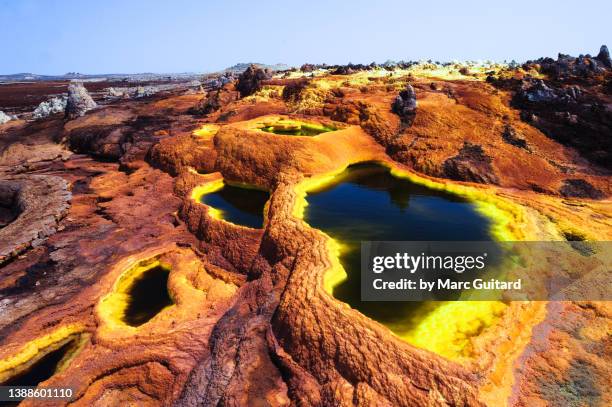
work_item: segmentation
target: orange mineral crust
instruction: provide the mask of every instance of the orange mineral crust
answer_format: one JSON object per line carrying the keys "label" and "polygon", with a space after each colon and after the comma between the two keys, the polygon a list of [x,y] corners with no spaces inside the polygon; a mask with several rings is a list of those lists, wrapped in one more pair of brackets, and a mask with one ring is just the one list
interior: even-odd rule
{"label": "orange mineral crust", "polygon": [[[72,387],[75,397],[69,401],[56,400],[46,405],[105,406],[125,405],[340,406],[444,406],[609,405],[611,308],[610,302],[450,302],[437,307],[402,335],[335,298],[333,289],[347,276],[339,259],[344,243],[309,224],[307,194],[332,186],[350,165],[367,162],[382,165],[395,177],[472,202],[489,223],[493,240],[612,240],[610,144],[593,144],[600,131],[612,135],[612,96],[605,89],[612,76],[610,68],[587,79],[554,79],[540,66],[478,68],[419,64],[413,66],[312,68],[277,73],[259,72],[256,66],[209,89],[172,90],[142,99],[112,99],[72,120],[60,116],[13,121],[0,126],[0,382],[9,384],[36,377],[35,385]],[[232,203],[255,220],[258,227],[245,227],[230,209],[213,203]],[[564,106],[570,84],[579,83],[581,96]],[[580,104],[605,106],[596,117]],[[557,102],[539,103],[541,95],[560,98]],[[266,198],[253,210],[255,192]],[[576,135],[576,126],[583,126],[584,139]],[[28,399],[22,405],[40,405]]]}

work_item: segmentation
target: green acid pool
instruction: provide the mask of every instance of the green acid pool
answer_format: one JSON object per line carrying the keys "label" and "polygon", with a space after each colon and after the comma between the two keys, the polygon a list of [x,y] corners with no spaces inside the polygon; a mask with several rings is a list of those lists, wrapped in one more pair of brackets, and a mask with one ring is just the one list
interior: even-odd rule
{"label": "green acid pool", "polygon": [[128,325],[137,327],[145,323],[151,319],[166,307],[173,304],[167,288],[168,280],[170,269],[164,266],[158,265],[142,273],[139,277],[135,279],[127,294],[129,299],[127,306],[124,312],[124,320]]}
{"label": "green acid pool", "polygon": [[[481,329],[470,322],[454,321],[468,326],[440,327],[446,323],[440,320],[432,321],[443,304],[432,302],[365,302],[360,300],[360,241],[492,241],[490,221],[476,210],[475,204],[455,195],[435,190],[392,176],[387,168],[374,164],[358,164],[350,167],[323,188],[308,193],[304,219],[311,226],[321,230],[341,244],[340,261],[348,277],[333,289],[334,296],[367,316],[384,324],[397,334],[423,347],[428,347],[424,336],[422,331],[424,322],[431,325],[424,334],[435,336],[444,332],[429,332],[438,329],[464,330]],[[469,302],[445,305],[446,318],[469,311]],[[499,310],[500,306],[491,304],[479,310],[473,307],[477,318],[484,312],[490,321]],[[460,343],[451,350],[441,350],[446,344],[431,345],[432,349],[452,357],[457,349],[461,350],[465,343]],[[454,337],[457,332],[447,334]],[[464,332],[465,337],[469,336],[469,332]]]}
{"label": "green acid pool", "polygon": [[263,127],[259,127],[261,131],[277,134],[293,136],[314,136],[323,133],[337,130],[336,128],[320,124],[309,123],[293,120],[280,120],[278,121],[269,123],[265,123]]}
{"label": "green acid pool", "polygon": [[264,222],[264,207],[269,198],[269,192],[233,185],[225,184],[220,188],[202,195],[199,201],[217,210],[221,218],[235,224],[255,228],[261,228]]}

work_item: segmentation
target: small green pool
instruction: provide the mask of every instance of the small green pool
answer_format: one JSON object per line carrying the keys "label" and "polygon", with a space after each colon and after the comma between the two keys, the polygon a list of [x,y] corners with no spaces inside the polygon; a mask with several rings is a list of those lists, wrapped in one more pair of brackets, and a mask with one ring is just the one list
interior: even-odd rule
{"label": "small green pool", "polygon": [[215,191],[203,194],[200,199],[201,202],[221,212],[221,216],[223,219],[236,224],[253,228],[262,228],[264,221],[264,207],[269,198],[269,192],[225,184],[224,183],[223,187]]}
{"label": "small green pool", "polygon": [[124,312],[124,321],[131,326],[139,326],[147,322],[167,306],[172,305],[172,301],[169,295],[167,287],[168,279],[170,272],[168,268],[158,265],[146,271],[134,281],[128,292],[129,300],[127,307]]}
{"label": "small green pool", "polygon": [[297,136],[314,136],[323,133],[337,130],[336,128],[319,124],[309,123],[291,120],[281,120],[271,123],[267,123],[259,129],[265,132],[284,135]]}

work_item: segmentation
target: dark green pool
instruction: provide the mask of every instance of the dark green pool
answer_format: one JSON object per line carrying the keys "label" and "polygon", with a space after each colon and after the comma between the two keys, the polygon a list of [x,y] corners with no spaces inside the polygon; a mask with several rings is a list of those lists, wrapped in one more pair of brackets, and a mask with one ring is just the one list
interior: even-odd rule
{"label": "dark green pool", "polygon": [[200,201],[205,204],[223,212],[223,219],[236,224],[254,228],[262,228],[264,220],[263,211],[269,196],[268,192],[252,189],[229,185],[225,184],[220,190],[202,195]]}
{"label": "dark green pool", "polygon": [[156,266],[146,271],[134,281],[128,292],[129,302],[125,311],[124,320],[128,325],[135,326],[139,326],[147,322],[167,306],[172,305],[172,301],[168,292],[167,286],[170,270],[162,266]]}
{"label": "dark green pool", "polygon": [[492,240],[489,232],[490,222],[476,211],[473,204],[454,195],[430,189],[391,175],[387,168],[374,164],[359,164],[350,167],[338,177],[336,182],[320,190],[308,194],[305,219],[308,224],[323,231],[342,244],[344,250],[340,257],[340,261],[348,275],[347,279],[334,289],[334,296],[366,315],[383,323],[394,323],[407,320],[407,315],[418,308],[432,306],[427,304],[411,302],[361,302],[360,297],[360,241],[437,241],[456,240],[475,241]]}

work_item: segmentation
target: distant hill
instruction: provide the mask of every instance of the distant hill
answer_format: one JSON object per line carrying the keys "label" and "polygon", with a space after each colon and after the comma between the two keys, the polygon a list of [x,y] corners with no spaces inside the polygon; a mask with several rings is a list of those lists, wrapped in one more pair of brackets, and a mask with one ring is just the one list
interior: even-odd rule
{"label": "distant hill", "polygon": [[170,73],[164,74],[148,73],[126,74],[83,74],[75,72],[70,72],[63,75],[42,75],[30,73],[21,73],[4,75],[0,75],[0,82],[44,81],[73,80],[93,81],[102,80],[124,80],[129,82],[167,80],[186,80],[199,78],[202,74],[200,73]]}
{"label": "distant hill", "polygon": [[[202,73],[194,73],[190,72],[184,73],[147,73],[125,74],[118,73],[110,74],[84,74],[76,72],[69,72],[62,75],[45,75],[30,73],[21,73],[0,75],[0,82],[20,82],[43,81],[56,81],[75,80],[90,81],[113,80],[120,81],[122,80],[130,82],[147,81],[172,80],[181,81],[201,78]],[[220,72],[230,72],[239,74],[245,71],[251,63],[239,63]],[[288,65],[279,63],[271,65],[266,64],[254,63],[256,65],[276,71],[286,70],[290,68]]]}
{"label": "distant hill", "polygon": [[281,71],[286,70],[290,68],[288,65],[280,63],[275,64],[271,65],[259,63],[250,62],[248,63],[239,63],[225,69],[224,72],[230,72],[239,74],[243,72],[252,64],[257,65],[261,67],[270,69],[274,71]]}
{"label": "distant hill", "polygon": [[15,74],[5,75],[0,75],[0,81],[28,81],[49,80],[54,80],[54,76],[41,75],[29,73],[19,73]]}

